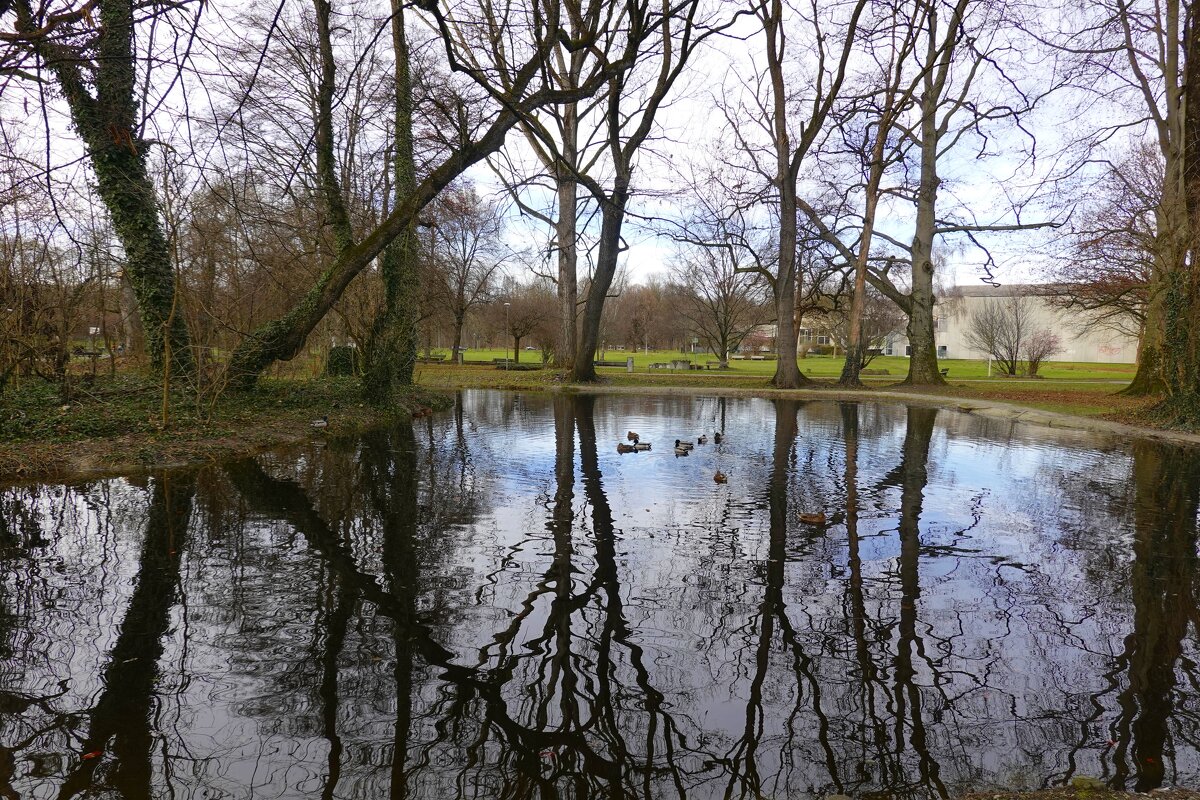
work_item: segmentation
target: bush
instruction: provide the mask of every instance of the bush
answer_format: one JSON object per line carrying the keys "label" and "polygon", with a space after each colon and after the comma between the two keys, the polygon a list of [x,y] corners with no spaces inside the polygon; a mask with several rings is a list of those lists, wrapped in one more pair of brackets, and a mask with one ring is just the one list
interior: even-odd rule
{"label": "bush", "polygon": [[339,345],[331,348],[327,357],[325,371],[325,376],[357,376],[361,374],[361,364],[358,349],[350,345]]}
{"label": "bush", "polygon": [[809,351],[812,355],[825,356],[832,354],[834,348],[830,345],[812,345]]}

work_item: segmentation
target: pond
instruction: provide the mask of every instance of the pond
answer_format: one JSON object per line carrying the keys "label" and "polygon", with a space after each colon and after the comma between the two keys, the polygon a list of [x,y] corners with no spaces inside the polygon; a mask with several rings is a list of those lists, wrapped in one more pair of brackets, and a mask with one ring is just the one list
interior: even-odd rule
{"label": "pond", "polygon": [[[1200,685],[1196,622],[1198,460],[1195,451],[1031,428],[929,408],[820,401],[466,392],[449,411],[362,438],[314,438],[310,444],[204,469],[63,485],[15,486],[0,491],[0,797],[269,798],[487,797],[790,798],[831,794],[946,797],[974,788],[1042,788],[1088,774],[1129,790],[1200,783]],[[671,442],[717,431],[726,435],[676,457]],[[654,444],[646,453],[618,454],[630,429]]]}

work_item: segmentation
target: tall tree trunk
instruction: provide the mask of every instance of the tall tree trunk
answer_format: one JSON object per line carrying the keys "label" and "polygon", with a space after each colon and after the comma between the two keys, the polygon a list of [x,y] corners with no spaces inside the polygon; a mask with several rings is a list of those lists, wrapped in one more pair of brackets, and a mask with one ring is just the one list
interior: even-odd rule
{"label": "tall tree trunk", "polygon": [[782,23],[782,0],[771,0],[769,12],[763,19],[767,43],[767,60],[772,90],[772,115],[774,156],[776,160],[775,179],[780,196],[780,226],[778,249],[779,261],[773,287],[777,325],[776,337],[777,363],[771,385],[777,388],[795,388],[812,382],[800,373],[797,361],[797,345],[795,313],[798,283],[797,268],[797,228],[796,175],[788,126],[787,89],[783,69],[786,41]]}
{"label": "tall tree trunk", "polygon": [[[29,33],[30,40],[57,79],[69,109],[73,125],[84,140],[96,180],[96,188],[109,213],[126,258],[126,273],[136,299],[152,366],[158,371],[169,365],[170,372],[181,375],[192,372],[193,359],[183,313],[176,300],[176,278],[164,229],[158,213],[157,196],[146,170],[146,159],[151,143],[139,137],[138,103],[135,97],[137,74],[133,51],[134,9],[130,0],[116,0],[100,4],[94,64],[83,60],[78,52],[39,31],[28,0],[15,3],[17,33]],[[85,88],[84,68],[90,68],[95,97]]]}
{"label": "tall tree trunk", "polygon": [[[922,111],[921,128],[921,168],[917,199],[915,230],[910,247],[911,267],[911,288],[909,298],[907,335],[911,349],[908,373],[904,383],[918,386],[946,384],[938,366],[934,325],[933,259],[932,254],[935,233],[937,196],[940,183],[937,168],[940,138],[936,117],[937,107],[945,77],[942,71],[936,87],[933,69],[927,69],[923,79],[924,91],[920,99]],[[927,45],[927,63],[931,65],[936,55],[936,14],[931,12],[929,19],[930,30]]]}
{"label": "tall tree trunk", "polygon": [[[401,389],[411,385],[418,347],[419,246],[414,217],[400,235],[387,246],[379,263],[385,291],[384,305],[375,319],[366,349],[363,384],[366,395],[371,402],[380,405],[391,401]],[[415,193],[416,183],[412,131],[412,89],[403,8],[400,0],[392,0],[392,32],[395,67],[394,150],[394,187],[395,205]],[[460,332],[456,330],[456,348]]]}
{"label": "tall tree trunk", "polygon": [[[795,182],[789,167],[782,173],[783,181],[781,188],[781,209],[778,271],[774,281],[774,296],[777,319],[776,348],[778,357],[775,372],[771,382],[773,387],[786,389],[795,388],[812,382],[800,373],[797,358],[795,311],[799,279],[797,273],[797,232],[795,190]],[[788,151],[784,148],[781,152],[785,159]]]}
{"label": "tall tree trunk", "polygon": [[863,224],[858,253],[855,264],[853,292],[850,313],[848,339],[844,365],[839,381],[840,385],[858,387],[862,385],[860,378],[866,346],[863,337],[862,327],[865,304],[867,262],[869,258],[884,166],[884,152],[891,123],[891,110],[886,110],[879,122],[875,141],[872,145]]}
{"label": "tall tree trunk", "polygon": [[1159,408],[1173,423],[1189,427],[1200,425],[1200,331],[1196,323],[1200,315],[1200,243],[1196,234],[1200,231],[1200,21],[1193,18],[1184,26],[1185,78],[1183,85],[1184,99],[1182,181],[1183,214],[1179,258],[1173,270],[1166,276],[1162,287],[1163,329],[1166,333],[1161,351],[1161,373],[1168,395]]}
{"label": "tall tree trunk", "polygon": [[462,333],[464,326],[464,318],[455,315],[455,320],[451,361],[457,362],[459,353],[462,343]]}
{"label": "tall tree trunk", "polygon": [[572,373],[573,380],[577,382],[594,382],[598,379],[593,361],[599,344],[599,336],[604,304],[615,273],[620,252],[621,232],[627,202],[630,176],[627,170],[622,170],[615,178],[613,190],[603,205],[601,235],[596,266],[588,291],[582,327]]}
{"label": "tall tree trunk", "polygon": [[560,324],[556,361],[559,368],[567,370],[573,369],[578,342],[577,213],[578,184],[574,177],[574,171],[578,169],[578,103],[568,103],[564,109],[563,134],[563,165],[559,166],[558,185],[558,215],[555,226],[558,251],[558,289]]}
{"label": "tall tree trunk", "polygon": [[1140,397],[1161,395],[1165,388],[1160,374],[1162,337],[1161,309],[1158,302],[1152,300],[1146,311],[1146,320],[1143,324],[1138,346],[1136,371],[1131,384],[1117,393],[1126,396]]}

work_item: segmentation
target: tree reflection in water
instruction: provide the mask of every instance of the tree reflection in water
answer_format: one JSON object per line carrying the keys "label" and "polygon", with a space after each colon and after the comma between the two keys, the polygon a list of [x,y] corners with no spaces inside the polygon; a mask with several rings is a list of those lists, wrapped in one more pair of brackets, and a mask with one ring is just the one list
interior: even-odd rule
{"label": "tree reflection in water", "polygon": [[[944,798],[969,786],[1030,786],[1089,772],[1139,791],[1198,778],[1195,568],[1200,471],[1189,452],[1136,443],[1127,454],[1065,442],[1055,449],[1018,430],[999,431],[944,412],[832,403],[467,393],[448,414],[358,440],[334,440],[199,472],[70,487],[13,488],[0,502],[0,797],[114,795],[128,798],[238,796],[251,784],[279,797],[770,797],[832,792]],[[631,426],[660,441],[693,436],[697,424],[723,428],[729,438],[676,461],[668,453],[616,457],[611,444]],[[1104,503],[1072,500],[1071,475],[1102,483]],[[824,525],[801,524],[799,514],[820,510]],[[731,473],[728,486],[711,483],[716,467]]]}

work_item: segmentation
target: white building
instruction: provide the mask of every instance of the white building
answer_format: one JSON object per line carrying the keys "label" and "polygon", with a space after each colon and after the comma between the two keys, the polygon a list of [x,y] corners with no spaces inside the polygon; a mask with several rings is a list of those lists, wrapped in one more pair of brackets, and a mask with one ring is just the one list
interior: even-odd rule
{"label": "white building", "polygon": [[[967,343],[967,330],[971,315],[985,304],[1018,295],[1026,296],[1031,306],[1032,316],[1030,332],[1045,328],[1058,335],[1063,350],[1047,359],[1053,361],[1114,363],[1136,363],[1139,340],[1131,333],[1137,329],[1133,319],[1126,325],[1099,324],[1086,311],[1055,308],[1045,297],[1048,287],[1035,285],[957,286],[940,299],[935,306],[935,341],[939,358],[964,359],[986,359],[988,354],[969,347]],[[890,338],[884,350],[887,355],[909,355],[911,351],[907,337],[901,333]]]}

